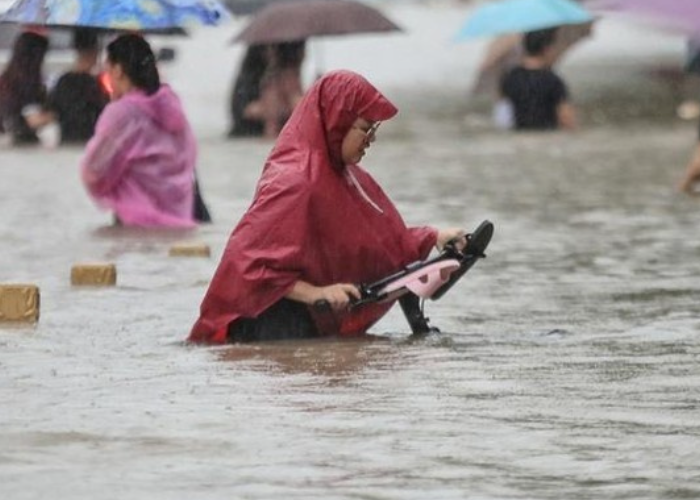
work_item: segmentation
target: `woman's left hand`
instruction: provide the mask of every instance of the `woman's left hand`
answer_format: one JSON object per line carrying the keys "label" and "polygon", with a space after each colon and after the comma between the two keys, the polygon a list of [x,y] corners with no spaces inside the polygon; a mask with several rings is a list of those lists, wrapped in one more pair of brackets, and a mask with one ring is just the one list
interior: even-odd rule
{"label": "woman's left hand", "polygon": [[460,251],[464,250],[467,244],[466,232],[459,228],[447,228],[443,229],[439,229],[438,233],[436,246],[439,251],[442,251],[448,242],[454,241],[456,248]]}

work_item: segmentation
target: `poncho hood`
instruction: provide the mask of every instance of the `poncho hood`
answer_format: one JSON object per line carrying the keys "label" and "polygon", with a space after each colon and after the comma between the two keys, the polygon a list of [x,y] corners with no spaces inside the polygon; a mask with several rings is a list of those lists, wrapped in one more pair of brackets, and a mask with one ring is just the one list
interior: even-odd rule
{"label": "poncho hood", "polygon": [[350,71],[338,70],[329,73],[319,80],[307,93],[305,97],[298,105],[281,133],[270,159],[273,160],[276,154],[282,154],[285,149],[291,146],[300,149],[310,149],[320,152],[327,152],[328,160],[336,169],[342,169],[341,146],[343,139],[357,118],[362,118],[371,122],[388,120],[397,114],[397,108],[363,77]]}
{"label": "poncho hood", "polygon": [[158,127],[168,132],[175,133],[182,131],[188,124],[180,101],[178,97],[167,84],[162,84],[158,90],[154,93],[149,95],[141,91],[137,91],[127,94],[124,98],[133,105],[141,109],[153,122]]}

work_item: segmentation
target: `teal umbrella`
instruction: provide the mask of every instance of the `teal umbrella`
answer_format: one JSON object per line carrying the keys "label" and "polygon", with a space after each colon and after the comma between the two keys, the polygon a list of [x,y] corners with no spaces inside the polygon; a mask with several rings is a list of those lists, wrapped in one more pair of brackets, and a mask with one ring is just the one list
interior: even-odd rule
{"label": "teal umbrella", "polygon": [[585,23],[593,20],[593,16],[577,3],[570,0],[499,0],[477,7],[457,34],[456,39],[461,40],[485,36],[492,36],[510,33],[520,33],[563,25]]}

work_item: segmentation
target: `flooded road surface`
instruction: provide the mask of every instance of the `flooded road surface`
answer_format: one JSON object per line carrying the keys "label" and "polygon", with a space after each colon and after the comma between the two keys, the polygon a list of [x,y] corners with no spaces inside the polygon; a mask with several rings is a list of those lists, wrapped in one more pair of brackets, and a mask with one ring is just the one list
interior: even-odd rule
{"label": "flooded road surface", "polygon": [[[486,258],[440,301],[426,303],[427,315],[445,334],[419,342],[407,342],[407,325],[398,311],[392,311],[374,330],[384,341],[327,341],[193,349],[183,344],[230,231],[247,206],[270,144],[262,141],[225,141],[216,133],[200,134],[200,181],[216,223],[193,232],[147,232],[109,228],[109,215],[98,212],[86,196],[77,172],[80,150],[0,150],[0,283],[37,283],[42,293],[41,319],[35,327],[0,326],[0,496],[4,499],[332,499],[687,499],[700,497],[700,200],[677,195],[673,190],[696,139],[695,125],[667,119],[598,124],[571,135],[504,135],[468,120],[453,106],[461,97],[427,90],[394,94],[402,113],[383,127],[365,162],[411,223],[474,227],[487,218],[497,228]],[[118,286],[101,289],[71,288],[69,276],[73,263],[108,261],[117,265]],[[184,240],[210,244],[212,259],[167,257],[170,246]]]}
{"label": "flooded road surface", "polygon": [[[408,112],[384,127],[366,162],[396,201],[409,222],[474,226],[487,217],[497,226],[488,257],[441,301],[425,305],[430,318],[447,333],[441,338],[408,344],[404,319],[395,310],[374,329],[391,340],[372,342],[323,342],[217,348],[190,348],[182,345],[231,228],[247,205],[269,144],[255,141],[203,141],[200,180],[217,222],[194,233],[147,233],[106,228],[110,217],[95,210],[82,190],[75,168],[81,151],[2,150],[1,281],[37,283],[42,291],[42,316],[36,328],[0,328],[0,393],[4,402],[0,418],[0,488],[5,499],[62,498],[403,498],[656,499],[698,497],[700,362],[700,204],[671,190],[695,137],[691,126],[667,124],[624,129],[599,128],[570,135],[511,135],[465,131],[460,124]],[[117,288],[77,290],[68,283],[72,263],[109,260],[118,266]],[[168,258],[169,246],[182,241],[202,241],[212,246],[212,259]]]}

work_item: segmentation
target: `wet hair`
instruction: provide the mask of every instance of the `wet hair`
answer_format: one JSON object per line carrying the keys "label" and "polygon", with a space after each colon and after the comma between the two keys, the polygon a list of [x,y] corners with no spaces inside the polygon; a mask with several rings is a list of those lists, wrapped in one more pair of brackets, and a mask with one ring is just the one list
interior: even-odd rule
{"label": "wet hair", "polygon": [[304,40],[300,41],[278,43],[275,47],[276,51],[276,61],[277,67],[282,68],[297,67],[302,64],[305,54],[305,48],[306,44]]}
{"label": "wet hair", "polygon": [[239,72],[250,76],[258,84],[268,65],[267,46],[262,44],[255,44],[249,46],[241,63],[240,70]]}
{"label": "wet hair", "polygon": [[143,37],[133,34],[121,35],[107,46],[107,59],[112,64],[119,64],[130,81],[137,87],[150,95],[154,93],[159,89],[161,84],[156,62],[155,56],[149,44]]}
{"label": "wet hair", "polygon": [[88,28],[79,28],[74,31],[73,38],[73,48],[79,51],[94,50],[98,49],[98,35],[96,30]]}
{"label": "wet hair", "polygon": [[542,54],[546,49],[554,44],[558,29],[556,28],[551,28],[534,31],[526,33],[523,40],[523,45],[527,54],[531,56],[537,56]]}
{"label": "wet hair", "polygon": [[11,57],[4,71],[0,76],[0,89],[11,94],[18,93],[27,95],[39,92],[43,87],[42,67],[49,44],[48,39],[43,35],[33,32],[23,32],[15,40]]}

